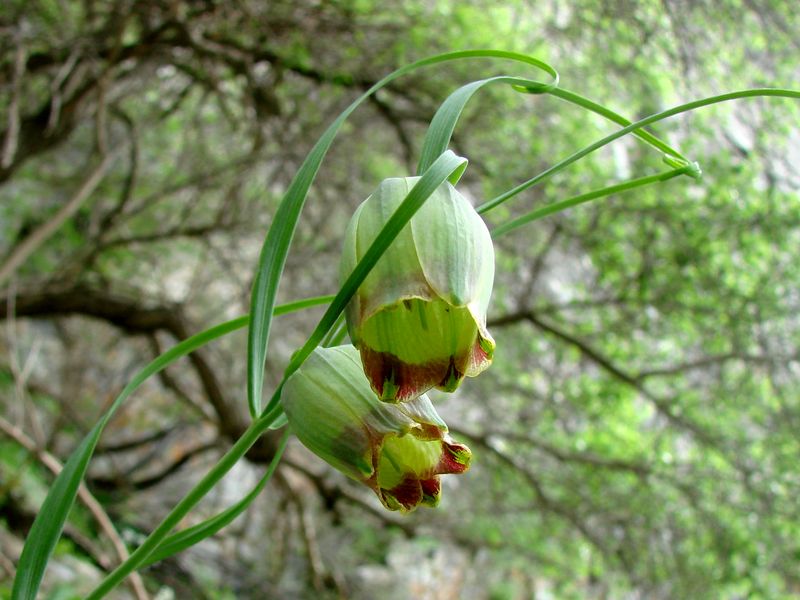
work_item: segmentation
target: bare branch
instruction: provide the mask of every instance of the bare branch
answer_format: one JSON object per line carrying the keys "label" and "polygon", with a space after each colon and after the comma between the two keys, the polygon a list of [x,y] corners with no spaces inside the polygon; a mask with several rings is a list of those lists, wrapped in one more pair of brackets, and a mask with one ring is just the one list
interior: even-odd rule
{"label": "bare branch", "polygon": [[23,43],[19,40],[17,46],[13,68],[11,97],[8,109],[8,124],[0,158],[0,168],[6,169],[12,164],[17,150],[20,128],[20,98],[22,87],[22,77],[24,76],[26,57],[27,52]]}
{"label": "bare branch", "polygon": [[[180,400],[189,407],[203,419],[213,422],[214,416],[206,407],[193,399],[190,394],[183,389],[175,378],[169,373],[169,369],[165,368],[158,373],[158,376],[165,388],[171,390],[176,396]],[[157,336],[153,333],[148,336],[152,348],[155,356],[160,355],[163,351]]]}
{"label": "bare branch", "polygon": [[[188,338],[191,332],[180,305],[144,306],[136,300],[82,284],[77,284],[70,286],[55,286],[28,293],[17,294],[12,300],[16,317],[51,317],[71,315],[80,315],[100,319],[129,333],[149,335],[159,331],[165,331],[179,341]],[[213,408],[220,433],[231,440],[236,440],[246,429],[248,424],[241,406],[228,399],[213,367],[213,362],[205,349],[200,348],[188,355],[187,359],[198,378],[207,400]],[[246,456],[256,462],[267,462],[272,459],[279,432],[275,431],[261,437]],[[0,298],[0,319],[7,318],[9,300]]]}
{"label": "bare branch", "polygon": [[606,540],[593,531],[589,527],[579,515],[565,506],[549,497],[542,483],[528,466],[519,464],[514,459],[495,447],[485,435],[474,435],[461,431],[462,435],[491,454],[501,463],[511,468],[520,474],[529,484],[537,499],[537,504],[540,509],[554,514],[564,519],[572,525],[587,541],[604,555],[610,558],[615,555],[623,564],[627,563],[620,552],[616,552],[608,545]]}
{"label": "bare branch", "polygon": [[[78,490],[78,496],[91,513],[105,534],[111,542],[120,561],[124,562],[129,556],[127,548],[115,528],[110,518],[85,485],[81,483]],[[27,436],[24,432],[0,416],[0,428],[5,434],[25,448],[56,476],[60,473],[63,467],[56,457],[44,450],[39,449],[33,440]],[[129,580],[133,592],[139,600],[148,600],[149,596],[146,591],[142,580],[138,573],[132,573]]]}
{"label": "bare branch", "polygon": [[389,512],[382,508],[378,508],[344,489],[340,486],[327,481],[324,477],[317,474],[298,462],[293,460],[289,457],[283,456],[282,463],[305,476],[315,487],[327,511],[335,511],[337,503],[342,500],[355,505],[361,510],[373,515],[379,521],[388,526],[394,527],[400,530],[409,538],[413,537],[417,529],[410,523],[403,520],[393,518]]}
{"label": "bare branch", "polygon": [[[200,444],[186,450],[177,449],[180,454],[177,459],[170,462],[158,472],[141,479],[133,479],[133,473],[143,464],[137,464],[127,472],[118,477],[90,477],[89,482],[93,488],[108,491],[142,491],[154,487],[177,472],[197,455],[205,453],[218,447],[218,441],[213,441]],[[161,454],[172,457],[175,453],[175,449]],[[153,456],[149,457],[141,463],[150,463]]]}
{"label": "bare branch", "polygon": [[403,156],[406,163],[410,169],[413,165],[413,158],[414,156],[413,145],[404,127],[400,117],[388,103],[383,100],[377,95],[373,94],[369,99],[372,104],[376,107],[378,111],[394,129],[403,151]]}
{"label": "bare branch", "polygon": [[105,155],[101,161],[82,183],[73,195],[50,219],[35,230],[18,245],[13,250],[5,262],[0,267],[0,286],[43,244],[72,216],[97,187],[107,172],[116,157],[124,147],[120,146],[115,151]]}
{"label": "bare branch", "polygon": [[[168,306],[144,307],[135,300],[81,284],[63,288],[52,287],[28,294],[18,294],[14,300],[16,317],[47,317],[77,314],[101,319],[130,333],[139,334],[150,334],[163,329],[180,341],[189,337],[189,331],[182,311],[178,305]],[[235,439],[247,428],[241,416],[225,398],[222,387],[217,378],[203,349],[198,349],[188,357],[219,420],[219,426],[225,434]],[[0,300],[0,317],[5,318],[7,300]]]}
{"label": "bare branch", "polygon": [[775,363],[796,360],[800,357],[800,352],[779,356],[771,356],[764,354],[749,354],[732,352],[719,355],[708,356],[685,362],[640,371],[636,376],[637,381],[641,381],[651,377],[676,375],[688,371],[702,369],[712,366],[720,365],[729,362],[736,361],[756,365],[771,365]]}
{"label": "bare branch", "polygon": [[614,459],[587,452],[572,452],[558,447],[535,437],[529,433],[521,434],[505,431],[487,430],[480,436],[463,430],[457,427],[450,426],[450,431],[455,434],[460,434],[470,438],[481,437],[487,439],[496,437],[522,444],[527,444],[551,456],[562,463],[574,463],[616,471],[631,472],[641,476],[649,475],[652,471],[651,467],[645,463],[618,459]]}
{"label": "bare branch", "polygon": [[676,412],[670,400],[657,396],[646,389],[637,375],[626,372],[599,351],[586,342],[566,331],[541,319],[537,314],[530,310],[515,312],[494,319],[489,322],[489,326],[498,327],[514,324],[520,322],[528,322],[568,344],[577,348],[583,356],[620,381],[635,389],[655,406],[657,410],[671,422],[692,433],[699,439],[709,445],[717,447],[721,444],[717,436],[700,425],[687,419]]}

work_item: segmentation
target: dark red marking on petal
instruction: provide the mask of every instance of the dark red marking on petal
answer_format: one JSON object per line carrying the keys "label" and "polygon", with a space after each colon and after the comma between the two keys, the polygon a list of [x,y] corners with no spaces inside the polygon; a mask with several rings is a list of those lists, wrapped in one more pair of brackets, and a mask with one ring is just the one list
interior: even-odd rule
{"label": "dark red marking on petal", "polygon": [[390,496],[394,499],[406,510],[412,510],[418,506],[423,499],[423,490],[419,479],[412,476],[406,476],[400,484],[389,490],[382,490],[383,494]]}
{"label": "dark red marking on petal", "polygon": [[420,482],[424,500],[427,504],[435,506],[439,501],[441,493],[441,484],[440,479],[437,475],[431,478],[422,480]]}
{"label": "dark red marking on petal", "polygon": [[376,351],[361,343],[360,351],[365,373],[373,389],[381,400],[388,402],[400,402],[417,397],[431,388],[439,384],[447,370],[447,362],[443,361],[418,365],[404,362],[391,353]]}
{"label": "dark red marking on petal", "polygon": [[431,424],[418,422],[420,428],[413,430],[412,434],[419,440],[427,441],[440,440],[443,436],[443,431],[438,426]]}
{"label": "dark red marking on petal", "polygon": [[459,356],[451,356],[446,359],[422,364],[412,364],[404,362],[391,353],[375,351],[363,344],[359,347],[366,375],[373,389],[381,400],[388,402],[400,402],[414,398],[434,387],[450,393],[458,388],[467,371],[472,368],[476,348],[482,353],[479,358],[480,364],[487,363],[486,355],[481,349],[477,340],[471,351]]}
{"label": "dark red marking on petal", "polygon": [[472,346],[465,371],[471,376],[476,375],[486,369],[491,364],[493,352],[494,344],[493,340],[485,338],[479,335]]}
{"label": "dark red marking on petal", "polygon": [[447,436],[441,442],[442,453],[438,463],[431,469],[423,473],[406,472],[400,484],[390,489],[380,488],[377,483],[379,475],[377,471],[379,450],[375,449],[374,460],[376,470],[370,478],[361,481],[376,492],[384,506],[390,510],[412,511],[420,504],[431,507],[436,507],[439,503],[441,492],[440,474],[457,474],[465,471],[469,468],[471,453],[467,446],[453,441]]}
{"label": "dark red marking on petal", "polygon": [[435,469],[435,473],[440,474],[455,474],[464,472],[469,468],[471,457],[471,452],[466,445],[454,442],[443,441],[443,451],[439,463]]}
{"label": "dark red marking on petal", "polygon": [[[455,357],[451,356],[444,376],[437,386],[440,389],[447,392],[451,392],[458,388],[459,385],[464,376],[464,368],[459,369],[456,365]],[[465,361],[459,361],[460,363]]]}
{"label": "dark red marking on petal", "polygon": [[471,359],[474,364],[479,364],[488,360],[489,360],[489,356],[482,344],[480,339],[476,339],[476,341],[472,348],[472,355]]}

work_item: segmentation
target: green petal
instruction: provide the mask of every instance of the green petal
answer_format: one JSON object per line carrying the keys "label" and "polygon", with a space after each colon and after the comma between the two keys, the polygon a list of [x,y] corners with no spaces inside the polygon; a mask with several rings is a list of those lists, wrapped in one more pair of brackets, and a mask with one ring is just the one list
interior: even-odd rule
{"label": "green petal", "polygon": [[[361,203],[357,208],[347,226],[340,264],[340,281],[344,282],[357,264],[360,258],[358,251],[357,239],[360,216],[365,203]],[[360,294],[356,292],[346,307],[345,312],[346,319],[350,336],[353,341],[357,340],[352,326],[360,321],[361,307]]]}
{"label": "green petal", "polygon": [[456,307],[475,304],[480,314],[485,318],[494,278],[494,255],[492,241],[486,225],[467,200],[447,182],[427,201],[411,221],[411,225],[416,251],[427,281],[437,295]]}
{"label": "green petal", "polygon": [[369,478],[373,472],[373,449],[386,434],[403,435],[415,425],[410,417],[378,401],[365,378],[357,350],[350,345],[333,348],[317,349],[300,368],[287,381],[282,392],[282,403],[291,427],[303,444],[345,474],[358,479]]}
{"label": "green petal", "polygon": [[[405,227],[389,247],[362,284],[358,291],[360,302],[358,319],[363,319],[383,306],[392,304],[401,298],[412,296],[431,297],[431,291],[426,281],[418,260],[410,227]],[[361,257],[366,250],[375,239],[383,226],[408,193],[415,182],[416,178],[391,178],[383,181],[372,195],[361,205],[355,238],[357,256]]]}
{"label": "green petal", "polygon": [[400,301],[386,307],[365,320],[361,325],[360,341],[369,346],[373,351],[390,353],[402,362],[419,365],[441,361],[448,361],[451,356],[464,355],[477,338],[478,326],[470,310],[466,307],[455,308],[443,300],[428,301],[415,298]]}
{"label": "green petal", "polygon": [[353,419],[352,412],[330,395],[329,391],[312,378],[303,376],[302,370],[298,370],[285,384],[282,394],[282,403],[291,427],[301,442],[313,452],[349,476],[357,479],[368,478],[373,474],[371,442],[368,432],[358,421]]}
{"label": "green petal", "polygon": [[434,507],[438,505],[441,494],[440,474],[460,474],[468,469],[471,459],[471,453],[465,445],[454,442],[447,435],[442,439],[423,441],[411,435],[401,437],[389,436],[381,450],[375,483],[377,492],[383,504],[390,510],[411,511],[420,505]]}
{"label": "green petal", "polygon": [[494,342],[482,323],[477,320],[471,307],[453,307],[443,300],[428,301],[409,299],[378,312],[361,324],[359,344],[364,370],[376,394],[385,402],[401,402],[415,397],[433,387],[449,392],[457,388],[465,375],[474,376],[483,371],[491,362],[494,349]]}
{"label": "green petal", "polygon": [[418,397],[396,405],[397,409],[399,410],[420,426],[419,430],[414,429],[414,435],[420,439],[441,439],[444,433],[448,431],[447,425],[441,418],[436,411],[432,403],[427,395],[423,394]]}
{"label": "green petal", "polygon": [[442,444],[441,440],[426,441],[420,440],[412,435],[406,435],[401,437],[391,436],[387,437],[381,450],[378,464],[377,483],[381,489],[389,490],[397,486],[408,476],[414,476],[415,479],[426,478],[434,474],[436,467],[440,464],[442,456]]}

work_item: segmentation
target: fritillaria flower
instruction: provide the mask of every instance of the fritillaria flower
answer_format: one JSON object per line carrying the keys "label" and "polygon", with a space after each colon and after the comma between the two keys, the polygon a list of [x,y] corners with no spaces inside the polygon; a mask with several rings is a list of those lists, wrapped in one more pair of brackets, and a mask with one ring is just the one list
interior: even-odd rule
{"label": "fritillaria flower", "polygon": [[425,394],[402,404],[386,404],[378,400],[365,377],[358,352],[352,345],[329,348],[318,348],[287,381],[282,391],[282,404],[291,428],[304,445],[337,469],[371,488],[386,508],[406,512],[413,510],[420,505],[437,506],[441,494],[440,475],[464,472],[469,466],[471,454],[467,447],[454,441],[449,437],[447,428]]}
{"label": "fritillaria flower", "polygon": [[[380,400],[391,402],[406,401],[433,387],[449,392],[455,390],[465,376],[475,376],[490,365],[495,345],[484,324],[494,277],[494,252],[488,228],[466,199],[445,181],[412,218],[373,268],[348,305],[346,315],[350,337],[360,352],[367,377]],[[374,193],[358,207],[347,228],[341,266],[342,280],[348,276],[386,222],[419,178],[391,178],[383,181]]]}

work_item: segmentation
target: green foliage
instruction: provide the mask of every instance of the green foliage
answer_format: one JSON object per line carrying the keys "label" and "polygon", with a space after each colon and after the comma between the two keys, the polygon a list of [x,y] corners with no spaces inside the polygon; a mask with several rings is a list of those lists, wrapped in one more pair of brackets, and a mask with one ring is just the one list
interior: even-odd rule
{"label": "green foliage", "polygon": [[[712,100],[737,100],[718,108],[685,101],[731,90],[796,82],[797,15],[789,3],[693,3],[680,7],[654,2],[558,4],[409,1],[390,13],[376,10],[373,2],[248,5],[247,18],[220,4],[215,15],[179,2],[160,33],[161,9],[147,2],[141,13],[119,21],[116,2],[68,5],[11,3],[1,11],[25,16],[30,73],[25,75],[23,118],[48,103],[56,76],[74,48],[98,48],[72,75],[91,91],[75,101],[81,119],[65,147],[16,166],[0,205],[2,256],[55,212],[74,187],[102,135],[134,145],[89,200],[15,275],[27,286],[79,281],[114,290],[133,288],[149,302],[179,298],[202,328],[248,309],[230,300],[252,280],[229,265],[251,263],[262,246],[253,293],[246,378],[242,350],[224,339],[213,366],[230,371],[226,392],[243,405],[244,383],[254,424],[129,560],[95,594],[104,593],[131,571],[209,537],[245,510],[269,478],[229,509],[177,534],[169,531],[271,425],[283,425],[277,407],[281,383],[318,343],[333,341],[341,309],[396,233],[439,183],[464,169],[450,145],[472,162],[460,186],[472,193],[495,233],[499,274],[489,321],[498,343],[494,368],[453,401],[439,400],[454,416],[453,432],[471,439],[476,467],[437,514],[402,523],[421,555],[453,542],[489,573],[483,589],[497,599],[549,593],[558,598],[600,596],[789,598],[798,587],[797,369],[798,199],[795,179],[797,92],[760,90]],[[411,193],[356,272],[335,295],[313,331],[303,320],[273,324],[281,294],[295,298],[301,282],[329,291],[340,229],[357,199],[383,177],[407,174],[418,158],[425,185]],[[17,598],[35,593],[49,552],[73,554],[76,548],[56,542],[103,425],[137,386],[188,351],[247,324],[239,319],[184,341],[140,371],[119,396],[117,381],[99,383],[117,401],[79,446],[45,502],[19,565]],[[301,502],[288,484],[282,506],[309,503],[321,528],[346,538],[323,562],[347,550],[346,565],[388,564],[401,529],[362,509],[346,487],[294,460],[288,471],[307,482]],[[535,54],[559,66],[567,89],[531,82],[500,61],[504,52],[457,52],[449,65],[394,79],[445,58],[413,62],[434,52],[485,46]],[[85,432],[80,425],[99,414],[91,388],[63,403],[36,398],[35,409],[57,426],[50,442],[65,457]],[[14,444],[3,442],[0,478],[4,486],[42,491],[49,478]],[[27,334],[53,341],[65,336],[63,319],[54,332],[40,326]],[[3,79],[13,74],[14,42],[4,41]],[[121,375],[146,365],[107,353]],[[188,412],[175,402],[158,417],[174,423]],[[104,103],[98,73],[112,91],[105,116],[94,108]],[[3,393],[13,403],[15,380],[2,369]],[[193,276],[177,293],[171,276],[188,270]],[[216,246],[243,250],[219,262]],[[264,385],[274,391],[264,412],[261,398]],[[63,419],[67,405],[86,419]],[[277,518],[262,532],[279,537]],[[5,99],[0,122],[13,122]],[[412,64],[374,84],[399,64]],[[368,89],[343,114],[341,106]],[[85,512],[74,521],[88,531]],[[342,517],[340,504],[356,505]]]}

